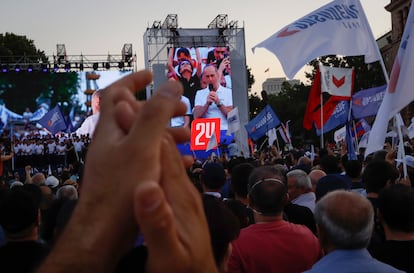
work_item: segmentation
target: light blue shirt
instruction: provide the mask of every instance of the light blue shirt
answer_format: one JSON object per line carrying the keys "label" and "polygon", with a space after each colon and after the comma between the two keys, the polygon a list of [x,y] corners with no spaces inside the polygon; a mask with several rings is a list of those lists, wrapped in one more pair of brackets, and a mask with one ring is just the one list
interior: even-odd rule
{"label": "light blue shirt", "polygon": [[300,195],[291,202],[294,204],[299,205],[307,207],[313,212],[314,212],[316,200],[316,197],[314,192],[309,192]]}
{"label": "light blue shirt", "polygon": [[313,266],[310,270],[303,272],[306,273],[352,273],[399,273],[403,272],[387,264],[381,262],[373,258],[366,249],[359,249],[355,250],[335,250],[331,252],[325,256],[316,263]]}

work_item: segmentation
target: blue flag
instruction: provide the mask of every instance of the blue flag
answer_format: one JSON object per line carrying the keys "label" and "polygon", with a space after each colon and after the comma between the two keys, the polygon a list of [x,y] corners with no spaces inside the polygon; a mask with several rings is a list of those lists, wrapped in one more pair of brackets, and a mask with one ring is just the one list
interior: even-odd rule
{"label": "blue flag", "polygon": [[[349,107],[349,101],[339,101],[335,108],[335,109],[331,116],[328,120],[323,126],[323,133],[326,133],[336,128],[337,127],[346,123],[348,119]],[[322,130],[319,130],[315,125],[317,135],[320,136]]]}
{"label": "blue flag", "polygon": [[247,124],[245,126],[247,132],[251,139],[256,140],[263,136],[267,133],[267,131],[276,127],[281,123],[275,112],[273,110],[269,105],[265,105],[267,106],[254,118]]}
{"label": "blue flag", "polygon": [[371,116],[376,116],[376,115],[384,97],[385,93],[386,85],[376,87],[362,90],[354,94],[352,98],[352,114],[354,119],[358,119]]}
{"label": "blue flag", "polygon": [[53,109],[46,113],[38,122],[41,125],[46,129],[53,135],[61,131],[66,131],[67,127],[68,127],[66,121],[60,108],[57,104]]}
{"label": "blue flag", "polygon": [[357,160],[357,156],[355,148],[355,139],[353,136],[351,120],[346,124],[346,140],[347,150],[348,160]]}

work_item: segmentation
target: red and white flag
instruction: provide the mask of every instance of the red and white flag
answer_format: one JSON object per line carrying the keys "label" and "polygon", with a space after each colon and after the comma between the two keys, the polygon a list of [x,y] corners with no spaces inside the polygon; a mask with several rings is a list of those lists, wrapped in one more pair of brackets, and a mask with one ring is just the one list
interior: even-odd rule
{"label": "red and white flag", "polygon": [[414,94],[413,90],[414,86],[414,79],[413,75],[414,67],[414,43],[413,39],[414,35],[414,5],[411,6],[401,41],[399,50],[392,69],[389,83],[382,102],[379,109],[374,123],[372,127],[365,155],[368,155],[383,148],[389,120],[393,117],[412,101],[414,100]]}
{"label": "red and white flag", "polygon": [[252,50],[254,53],[255,48],[265,48],[277,56],[287,77],[292,79],[301,68],[310,61],[318,57],[328,55],[339,55],[352,56],[365,55],[365,62],[370,63],[381,59],[381,55],[371,30],[363,9],[359,0],[336,0],[327,4],[281,29],[262,42],[253,47]]}
{"label": "red and white flag", "polygon": [[285,125],[282,122],[280,127],[278,127],[278,131],[285,143],[287,144],[291,143],[291,136],[289,130],[289,124],[290,120],[288,121],[287,121]]}
{"label": "red and white flag", "polygon": [[319,67],[321,74],[321,91],[326,92],[332,95],[339,96],[346,98],[351,99],[352,94],[353,90],[354,78],[353,68],[347,68],[331,67],[320,65]]}

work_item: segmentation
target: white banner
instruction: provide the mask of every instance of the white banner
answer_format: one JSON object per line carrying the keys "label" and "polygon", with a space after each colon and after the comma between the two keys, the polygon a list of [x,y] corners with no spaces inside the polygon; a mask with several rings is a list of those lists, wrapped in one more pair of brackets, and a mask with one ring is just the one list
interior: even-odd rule
{"label": "white banner", "polygon": [[262,42],[252,48],[254,53],[255,48],[264,48],[276,55],[280,62],[287,77],[291,80],[301,68],[310,61],[318,57],[328,55],[339,55],[352,56],[365,55],[365,62],[370,63],[381,59],[379,50],[359,0],[336,0],[327,4],[281,29]]}

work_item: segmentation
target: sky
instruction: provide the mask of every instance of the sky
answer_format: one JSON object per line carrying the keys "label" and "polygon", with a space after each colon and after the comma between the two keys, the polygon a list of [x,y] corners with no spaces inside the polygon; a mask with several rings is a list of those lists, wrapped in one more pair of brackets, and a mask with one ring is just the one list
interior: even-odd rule
{"label": "sky", "polygon": [[[37,48],[44,51],[48,55],[56,54],[56,44],[65,44],[67,55],[104,55],[109,54],[120,55],[123,44],[132,43],[134,52],[137,56],[137,69],[144,69],[144,53],[143,36],[147,28],[152,26],[153,21],[164,21],[168,14],[178,14],[178,26],[182,28],[207,28],[208,24],[219,14],[228,14],[228,21],[238,21],[238,27],[243,27],[245,31],[246,49],[246,63],[251,69],[256,81],[252,88],[253,92],[260,93],[262,84],[268,77],[285,77],[284,73],[276,56],[264,49],[258,48],[253,55],[251,48],[264,40],[285,26],[326,4],[331,0],[299,0],[279,1],[262,0],[246,1],[234,0],[182,1],[153,0],[149,1],[137,0],[73,0],[69,1],[55,0],[0,0],[0,33],[11,32],[19,35],[23,35],[32,40]],[[392,0],[360,0],[364,9],[374,35],[376,39],[391,29],[391,15],[384,8]],[[295,77],[307,83],[302,69]],[[269,67],[269,72],[264,72]]]}

